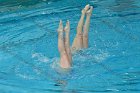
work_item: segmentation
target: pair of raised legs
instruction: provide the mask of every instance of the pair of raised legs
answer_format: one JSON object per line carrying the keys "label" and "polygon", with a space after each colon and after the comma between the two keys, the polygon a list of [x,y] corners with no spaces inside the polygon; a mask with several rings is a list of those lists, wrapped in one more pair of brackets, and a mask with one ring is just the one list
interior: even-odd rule
{"label": "pair of raised legs", "polygon": [[[82,11],[81,17],[78,23],[77,29],[77,33],[74,40],[72,45],[72,49],[70,49],[69,35],[70,31],[70,23],[68,20],[64,29],[63,27],[63,24],[61,20],[60,21],[58,29],[58,47],[60,54],[60,66],[63,68],[70,68],[72,63],[71,64],[72,60],[72,56],[71,51],[73,52],[79,50],[83,48],[88,48],[88,34],[90,22],[91,15],[92,13],[93,7],[88,4],[89,5],[86,5],[84,9]],[[85,23],[84,24],[85,15],[86,17]],[[65,33],[65,38],[64,35],[64,31]]]}

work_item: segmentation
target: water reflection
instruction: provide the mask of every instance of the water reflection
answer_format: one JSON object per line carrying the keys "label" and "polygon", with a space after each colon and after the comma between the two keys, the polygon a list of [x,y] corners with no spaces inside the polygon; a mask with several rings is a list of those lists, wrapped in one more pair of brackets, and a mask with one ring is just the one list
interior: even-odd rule
{"label": "water reflection", "polygon": [[0,3],[1,7],[4,6],[17,5],[29,6],[37,4],[41,2],[47,2],[45,3],[52,2],[61,1],[59,0],[1,0]]}
{"label": "water reflection", "polygon": [[132,9],[137,8],[139,7],[137,5],[136,7],[135,0],[115,0],[114,5],[115,3],[114,7],[109,8],[115,12],[119,12],[124,11],[130,9],[134,8]]}
{"label": "water reflection", "polygon": [[1,1],[0,2],[0,13],[3,12],[15,11],[16,9],[16,11],[20,9],[25,9],[28,8],[26,9],[32,8],[36,8],[36,5],[43,3],[45,5],[47,5],[53,2],[61,1],[59,0],[3,0]]}

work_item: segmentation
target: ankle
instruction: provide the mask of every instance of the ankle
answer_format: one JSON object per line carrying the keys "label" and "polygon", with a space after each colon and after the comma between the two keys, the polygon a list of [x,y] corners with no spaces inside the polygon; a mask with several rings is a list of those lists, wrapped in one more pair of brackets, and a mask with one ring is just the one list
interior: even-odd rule
{"label": "ankle", "polygon": [[76,37],[81,38],[82,38],[83,34],[82,33],[78,33],[77,32]]}
{"label": "ankle", "polygon": [[86,33],[84,33],[83,36],[84,38],[88,38],[88,34]]}
{"label": "ankle", "polygon": [[65,50],[61,50],[60,56],[61,55],[62,56],[67,54]]}

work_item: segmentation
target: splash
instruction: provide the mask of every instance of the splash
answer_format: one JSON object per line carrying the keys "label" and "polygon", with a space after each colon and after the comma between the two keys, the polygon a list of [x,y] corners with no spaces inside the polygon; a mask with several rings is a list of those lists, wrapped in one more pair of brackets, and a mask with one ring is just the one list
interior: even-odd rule
{"label": "splash", "polygon": [[32,58],[36,59],[38,61],[47,63],[46,62],[48,63],[49,62],[49,58],[45,56],[40,53],[34,53],[33,55],[32,53]]}

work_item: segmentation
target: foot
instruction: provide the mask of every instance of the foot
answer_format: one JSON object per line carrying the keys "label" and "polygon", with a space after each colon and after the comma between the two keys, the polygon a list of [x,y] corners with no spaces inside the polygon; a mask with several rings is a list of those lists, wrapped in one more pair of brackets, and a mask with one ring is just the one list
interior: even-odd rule
{"label": "foot", "polygon": [[63,24],[61,19],[59,25],[57,32],[58,30],[58,48],[60,53],[63,54],[61,53],[65,50],[64,46],[64,42],[63,31]]}
{"label": "foot", "polygon": [[93,10],[93,6],[90,6],[90,8],[86,13],[87,16],[91,16]]}
{"label": "foot", "polygon": [[88,10],[90,7],[89,3],[88,6],[87,4],[83,10],[82,9],[82,14],[85,14]]}
{"label": "foot", "polygon": [[57,29],[58,33],[60,32],[63,32],[63,25],[62,20],[60,20],[58,30]]}
{"label": "foot", "polygon": [[70,32],[70,23],[68,19],[65,27],[64,30],[67,34],[68,33]]}
{"label": "foot", "polygon": [[59,25],[57,32],[58,30],[58,35],[59,39],[63,39],[63,30],[64,32],[63,28],[63,24],[61,19]]}
{"label": "foot", "polygon": [[66,49],[70,47],[69,41],[69,37],[70,27],[70,23],[68,19],[66,25],[64,29],[65,33],[65,41],[64,39],[65,43],[65,46],[66,50],[68,50]]}

